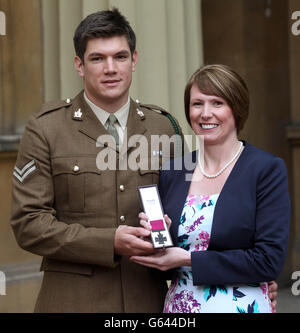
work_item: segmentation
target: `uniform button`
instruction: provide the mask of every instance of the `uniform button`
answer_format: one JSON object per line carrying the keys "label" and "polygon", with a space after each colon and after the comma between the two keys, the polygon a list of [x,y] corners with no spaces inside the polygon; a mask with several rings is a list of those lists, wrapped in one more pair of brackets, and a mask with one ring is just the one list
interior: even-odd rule
{"label": "uniform button", "polygon": [[124,216],[120,216],[120,219],[121,223],[125,223],[125,217]]}
{"label": "uniform button", "polygon": [[122,193],[125,189],[125,186],[124,185],[120,185],[120,190]]}
{"label": "uniform button", "polygon": [[74,173],[75,172],[78,172],[80,169],[78,165],[75,165],[73,168]]}

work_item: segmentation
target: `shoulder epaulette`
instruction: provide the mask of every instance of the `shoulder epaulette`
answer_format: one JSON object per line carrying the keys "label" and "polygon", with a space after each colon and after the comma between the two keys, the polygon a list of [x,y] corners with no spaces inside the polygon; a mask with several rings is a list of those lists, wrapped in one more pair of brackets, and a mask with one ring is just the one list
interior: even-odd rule
{"label": "shoulder epaulette", "polygon": [[167,111],[163,108],[159,106],[151,104],[144,104],[138,103],[139,106],[143,107],[156,112],[165,116],[170,120],[174,128],[176,133],[179,134],[180,134],[179,126],[178,126],[177,122],[173,116]]}
{"label": "shoulder epaulette", "polygon": [[43,104],[40,111],[36,113],[36,118],[38,118],[47,113],[50,112],[57,110],[61,108],[68,107],[72,105],[72,101],[69,99],[66,100],[54,101],[53,101]]}
{"label": "shoulder epaulette", "polygon": [[150,104],[143,104],[139,103],[139,106],[146,108],[150,110],[152,110],[160,113],[167,114],[168,112],[164,109],[163,108],[156,105]]}
{"label": "shoulder epaulette", "polygon": [[[168,112],[164,109],[156,105],[148,104],[142,104],[137,101],[138,106],[143,107],[161,114],[169,119],[176,135],[181,136],[183,135],[179,125],[177,122],[177,120]],[[176,141],[175,156],[181,156],[182,154],[182,143],[181,139],[178,139],[178,137]]]}
{"label": "shoulder epaulette", "polygon": [[181,135],[181,131],[179,126],[177,122],[173,116],[168,112],[164,109],[156,105],[148,104],[138,104],[142,107],[144,107],[150,110],[152,110],[160,113],[167,117],[170,121],[173,127],[176,134]]}

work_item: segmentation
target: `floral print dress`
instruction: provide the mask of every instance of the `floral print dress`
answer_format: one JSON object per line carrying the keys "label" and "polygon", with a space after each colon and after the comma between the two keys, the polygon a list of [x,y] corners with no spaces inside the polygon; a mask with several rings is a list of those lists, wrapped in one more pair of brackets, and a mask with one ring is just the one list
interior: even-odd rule
{"label": "floral print dress", "polygon": [[[259,284],[237,285],[209,285],[193,286],[192,271],[191,267],[182,267],[177,269],[176,277],[172,282],[165,300],[164,313],[192,313],[201,313],[218,312],[223,313],[227,312],[232,313],[267,313],[272,312],[271,304],[268,295],[268,284],[265,282]],[[214,210],[219,194],[209,195],[211,196],[188,195],[181,215],[178,233],[178,245],[188,251],[206,251],[208,247],[210,239]]]}

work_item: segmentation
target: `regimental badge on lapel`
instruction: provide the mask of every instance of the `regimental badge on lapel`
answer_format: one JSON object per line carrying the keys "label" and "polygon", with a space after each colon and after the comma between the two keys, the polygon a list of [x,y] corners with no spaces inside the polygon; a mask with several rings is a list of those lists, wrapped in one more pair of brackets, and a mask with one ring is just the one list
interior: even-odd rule
{"label": "regimental badge on lapel", "polygon": [[139,100],[136,100],[137,105],[138,103],[138,108],[136,110],[138,115],[140,116],[141,120],[144,120],[145,118],[145,114],[144,116],[143,110],[142,112],[139,108],[139,104],[140,106]]}
{"label": "regimental badge on lapel", "polygon": [[26,178],[36,170],[38,169],[35,160],[32,160],[26,164],[22,169],[20,169],[16,166],[15,165],[13,174],[18,181],[22,183],[24,182]]}
{"label": "regimental badge on lapel", "polygon": [[74,116],[72,116],[76,119],[81,119],[82,118],[82,114],[81,109],[80,107],[78,110],[74,112]]}
{"label": "regimental badge on lapel", "polygon": [[137,114],[140,116],[141,120],[144,120],[145,118],[144,114],[141,110],[137,109]]}

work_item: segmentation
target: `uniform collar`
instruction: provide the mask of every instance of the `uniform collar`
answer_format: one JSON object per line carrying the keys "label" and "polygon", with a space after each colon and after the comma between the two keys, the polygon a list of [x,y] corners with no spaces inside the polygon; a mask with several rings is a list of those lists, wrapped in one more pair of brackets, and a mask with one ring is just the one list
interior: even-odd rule
{"label": "uniform collar", "polygon": [[[102,109],[89,100],[84,91],[84,98],[87,103],[93,111],[104,127],[106,124],[108,118],[111,113],[108,112]],[[118,120],[119,123],[122,128],[125,129],[127,122],[129,113],[130,105],[130,99],[128,96],[128,99],[125,105],[124,105],[117,111],[114,114]]]}
{"label": "uniform collar", "polygon": [[[81,110],[82,115],[79,119],[73,116],[72,117],[76,121],[80,120],[78,130],[82,133],[93,139],[101,144],[101,139],[99,138],[103,135],[107,135],[107,131],[98,118],[95,113],[87,102],[84,97],[84,92],[82,91],[72,100],[72,116],[76,110]],[[130,98],[129,111],[127,123],[127,130],[126,145],[123,144],[124,150],[122,147],[122,154],[126,152],[132,148],[128,148],[128,140],[134,136],[134,140],[138,140],[147,130],[144,119],[145,119],[138,114],[139,107],[137,103]],[[131,139],[131,143],[130,147],[134,146]]]}

